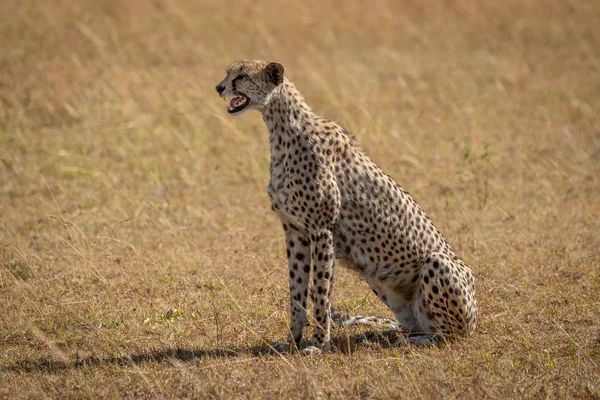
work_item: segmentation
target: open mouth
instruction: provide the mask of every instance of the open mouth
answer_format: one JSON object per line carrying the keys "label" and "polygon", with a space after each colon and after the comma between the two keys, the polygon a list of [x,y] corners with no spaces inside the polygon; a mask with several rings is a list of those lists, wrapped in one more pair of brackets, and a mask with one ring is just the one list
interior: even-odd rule
{"label": "open mouth", "polygon": [[241,111],[247,107],[250,103],[249,104],[249,100],[246,96],[239,94],[241,95],[236,95],[235,97],[231,98],[230,102],[227,108],[228,113],[232,114],[237,113]]}

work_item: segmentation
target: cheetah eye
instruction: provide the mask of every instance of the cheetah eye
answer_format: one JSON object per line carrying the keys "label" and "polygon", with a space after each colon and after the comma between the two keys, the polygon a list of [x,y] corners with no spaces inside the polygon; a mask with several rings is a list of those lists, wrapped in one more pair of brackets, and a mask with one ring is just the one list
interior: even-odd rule
{"label": "cheetah eye", "polygon": [[235,81],[243,81],[248,77],[247,74],[241,73],[243,74],[239,74],[235,79]]}

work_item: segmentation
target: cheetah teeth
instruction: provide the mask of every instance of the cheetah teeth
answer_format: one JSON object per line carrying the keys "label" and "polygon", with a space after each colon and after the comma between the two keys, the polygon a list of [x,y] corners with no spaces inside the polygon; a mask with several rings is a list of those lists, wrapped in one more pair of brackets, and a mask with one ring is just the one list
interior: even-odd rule
{"label": "cheetah teeth", "polygon": [[236,96],[231,99],[229,104],[228,107],[229,110],[232,110],[246,103],[248,99],[244,96]]}

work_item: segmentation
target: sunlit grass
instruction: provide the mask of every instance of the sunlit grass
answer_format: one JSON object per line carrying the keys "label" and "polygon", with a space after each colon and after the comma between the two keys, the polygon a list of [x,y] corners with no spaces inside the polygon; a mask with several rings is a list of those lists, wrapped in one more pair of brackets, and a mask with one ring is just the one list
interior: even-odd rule
{"label": "sunlit grass", "polygon": [[[319,398],[600,397],[600,302],[599,169],[600,151],[600,35],[597,2],[545,0],[540,2],[490,1],[348,3],[340,1],[274,5],[266,2],[122,1],[37,2],[9,0],[0,3],[0,345],[0,396],[12,397],[97,397],[102,396]],[[353,131],[372,158],[415,196],[460,255],[474,268],[481,314],[475,337],[433,349],[348,346],[361,329],[334,330],[335,351],[320,358],[264,354],[269,344],[287,336],[287,274],[282,232],[265,192],[269,161],[267,131],[258,113],[231,119],[214,90],[228,63],[241,58],[278,59],[314,109]],[[338,267],[333,300],[343,312],[390,315],[359,278]]]}

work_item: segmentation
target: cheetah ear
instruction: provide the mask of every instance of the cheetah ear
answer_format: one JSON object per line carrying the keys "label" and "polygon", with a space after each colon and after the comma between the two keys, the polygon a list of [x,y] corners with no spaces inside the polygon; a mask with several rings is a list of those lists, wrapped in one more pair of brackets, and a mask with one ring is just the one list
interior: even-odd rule
{"label": "cheetah ear", "polygon": [[284,74],[284,67],[282,63],[276,62],[270,62],[265,68],[268,78],[276,87],[283,82]]}

